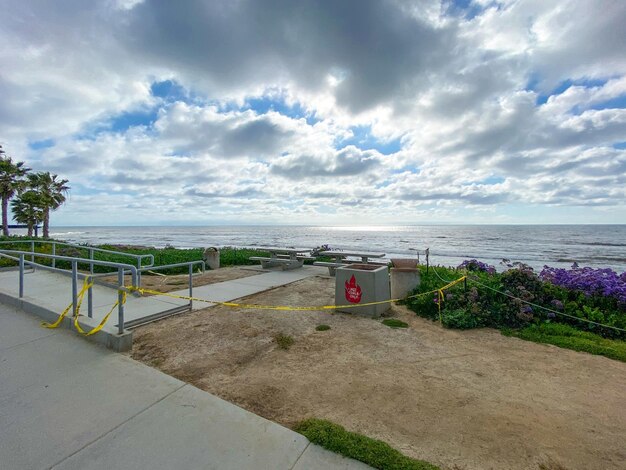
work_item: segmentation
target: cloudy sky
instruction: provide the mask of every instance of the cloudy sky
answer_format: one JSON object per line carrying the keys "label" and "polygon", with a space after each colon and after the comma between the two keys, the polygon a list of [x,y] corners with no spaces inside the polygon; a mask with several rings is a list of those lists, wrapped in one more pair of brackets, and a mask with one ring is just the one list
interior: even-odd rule
{"label": "cloudy sky", "polygon": [[626,2],[622,0],[445,0],[209,0],[199,1],[101,0],[3,0],[0,34],[0,142],[8,154],[37,170],[49,170],[69,179],[72,190],[67,204],[52,217],[55,225],[102,225],[271,223],[320,224],[527,223],[626,223]]}

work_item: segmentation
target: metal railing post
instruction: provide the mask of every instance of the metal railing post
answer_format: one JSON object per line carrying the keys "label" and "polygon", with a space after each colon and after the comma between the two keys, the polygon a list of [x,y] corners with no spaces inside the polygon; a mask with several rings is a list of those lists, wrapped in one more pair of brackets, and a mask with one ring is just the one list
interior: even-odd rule
{"label": "metal railing post", "polygon": [[124,286],[124,270],[120,267],[118,270],[118,334],[123,334],[124,330],[124,309],[123,300],[124,294],[122,290]]}
{"label": "metal railing post", "polygon": [[73,316],[77,316],[77,300],[78,290],[77,261],[72,260],[71,265],[72,263],[72,296],[73,312]]}
{"label": "metal railing post", "polygon": [[[89,259],[92,260],[94,259],[94,250],[90,248],[89,251]],[[92,263],[90,263],[90,273],[93,274],[94,272],[94,264]]]}
{"label": "metal railing post", "polygon": [[35,258],[34,259],[35,246],[35,242],[33,241],[32,240],[30,244],[31,246],[31,254],[32,252],[31,258],[31,262],[34,262]]}
{"label": "metal railing post", "polygon": [[189,309],[192,310],[193,306],[193,301],[191,298],[193,294],[193,265],[189,263],[189,298],[190,296],[189,305]]}
{"label": "metal railing post", "polygon": [[141,275],[142,263],[142,259],[140,256],[137,261],[138,266],[136,278],[133,281],[134,284],[136,280],[136,287],[140,288],[141,286]]}
{"label": "metal railing post", "polygon": [[87,294],[88,296],[88,316],[89,318],[93,318],[93,295],[91,283],[92,283],[93,279],[90,275],[87,279],[87,281],[89,285]]}
{"label": "metal railing post", "polygon": [[[56,256],[56,242],[52,242],[52,256]],[[52,261],[52,268],[56,268],[56,258],[53,258]]]}
{"label": "metal railing post", "polygon": [[20,253],[19,260],[19,297],[23,299],[24,291],[24,255]]}

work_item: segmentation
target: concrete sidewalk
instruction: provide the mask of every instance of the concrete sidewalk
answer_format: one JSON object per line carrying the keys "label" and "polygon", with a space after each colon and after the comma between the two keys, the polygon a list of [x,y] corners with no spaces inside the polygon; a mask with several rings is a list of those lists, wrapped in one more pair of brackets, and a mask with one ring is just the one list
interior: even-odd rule
{"label": "concrete sidewalk", "polygon": [[7,470],[42,469],[326,469],[364,470],[370,467],[327,451],[311,443],[301,435],[122,355],[83,340],[67,330],[52,330],[41,328],[37,319],[11,307],[0,304],[0,467]]}
{"label": "concrete sidewalk", "polygon": [[[208,299],[223,302],[230,301],[254,294],[273,288],[284,285],[317,275],[326,276],[327,269],[314,266],[304,266],[298,269],[284,271],[279,269],[273,270],[264,269],[256,267],[245,267],[252,271],[258,271],[257,275],[195,287],[193,289],[193,296],[197,298]],[[193,307],[194,310],[205,308],[214,304],[203,302],[194,302]],[[183,289],[171,293],[185,296],[188,295],[188,289]]]}
{"label": "concrete sidewalk", "polygon": [[[50,322],[55,322],[59,315],[72,301],[72,285],[70,277],[43,269],[27,270],[24,276],[24,297],[19,299],[19,272],[14,270],[0,271],[0,301],[38,315]],[[291,271],[278,271],[249,268],[259,274],[244,278],[196,287],[193,292],[194,297],[218,301],[230,301],[316,275],[323,275],[323,268],[307,266],[300,269]],[[124,307],[124,321],[127,326],[132,327],[160,316],[169,311],[182,308],[188,304],[187,300],[163,296],[140,296],[128,295]],[[80,320],[83,328],[88,331],[95,327],[114,306],[118,296],[116,289],[96,284],[92,287],[93,310],[93,318],[87,318],[87,300],[83,301]],[[127,328],[124,334],[118,335],[118,315],[116,307],[102,331],[89,338],[116,350],[128,350],[132,343],[132,332]],[[210,307],[213,303],[196,301],[192,304],[194,310]],[[183,289],[172,293],[188,297],[188,289]],[[69,315],[64,322],[65,326],[73,329]],[[82,288],[82,284],[77,287]]]}

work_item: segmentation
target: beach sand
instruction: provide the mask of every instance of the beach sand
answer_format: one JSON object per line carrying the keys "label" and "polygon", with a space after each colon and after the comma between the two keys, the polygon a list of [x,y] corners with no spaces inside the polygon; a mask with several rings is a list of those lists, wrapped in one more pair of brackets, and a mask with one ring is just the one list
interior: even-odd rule
{"label": "beach sand", "polygon": [[[623,400],[626,387],[626,364],[601,357],[502,336],[497,330],[485,329],[465,331],[447,330],[399,306],[393,306],[392,315],[409,323],[409,329],[390,329],[376,320],[325,311],[300,312],[243,310],[218,306],[173,317],[136,329],[132,357],[269,419],[290,427],[308,417],[324,418],[371,437],[384,440],[407,455],[451,469],[626,469],[626,407]],[[318,305],[334,303],[334,279],[314,277],[245,298],[250,302],[262,304]],[[273,338],[279,333],[290,335],[296,340],[289,350],[280,349]],[[330,331],[315,331],[318,324],[331,325]]]}

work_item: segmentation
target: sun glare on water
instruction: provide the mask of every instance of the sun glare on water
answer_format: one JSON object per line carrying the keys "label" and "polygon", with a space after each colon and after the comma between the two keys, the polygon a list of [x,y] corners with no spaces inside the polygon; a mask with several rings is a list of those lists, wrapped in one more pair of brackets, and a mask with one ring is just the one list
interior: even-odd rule
{"label": "sun glare on water", "polygon": [[366,225],[360,225],[356,226],[336,226],[318,227],[323,230],[336,231],[348,231],[371,232],[396,231],[404,230],[404,227],[396,226],[388,226]]}

